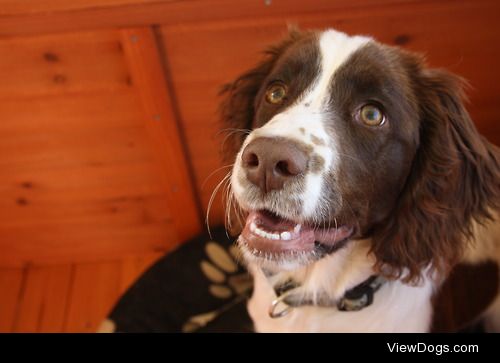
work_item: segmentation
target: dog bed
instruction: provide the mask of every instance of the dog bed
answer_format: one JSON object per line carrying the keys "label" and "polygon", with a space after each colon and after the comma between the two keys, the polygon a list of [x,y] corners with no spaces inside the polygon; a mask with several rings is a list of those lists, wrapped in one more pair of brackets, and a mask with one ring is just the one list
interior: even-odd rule
{"label": "dog bed", "polygon": [[246,303],[252,288],[251,278],[241,265],[237,263],[236,247],[233,239],[229,238],[224,228],[220,227],[211,231],[211,237],[206,233],[192,239],[159,260],[142,275],[128,290],[115,305],[105,322],[101,326],[100,331],[117,332],[252,332],[252,323],[246,311]]}
{"label": "dog bed", "polygon": [[[100,332],[252,332],[252,323],[246,309],[246,304],[252,290],[252,281],[250,276],[238,262],[237,249],[232,238],[228,237],[224,228],[220,227],[212,230],[210,235],[204,233],[182,244],[179,248],[163,257],[148,269],[128,290],[119,300],[99,329]],[[461,332],[485,332],[480,322],[464,326],[453,321],[439,321],[435,319],[433,332],[454,331],[458,328]],[[449,305],[436,303],[438,310],[447,311],[435,315],[445,317],[451,314]],[[451,295],[461,286],[452,283],[443,289],[446,294]],[[469,282],[477,281],[479,274],[470,272],[464,275]],[[488,275],[497,276],[498,271],[494,268]],[[494,296],[496,292],[492,291],[489,295]],[[472,322],[467,313],[467,321]]]}

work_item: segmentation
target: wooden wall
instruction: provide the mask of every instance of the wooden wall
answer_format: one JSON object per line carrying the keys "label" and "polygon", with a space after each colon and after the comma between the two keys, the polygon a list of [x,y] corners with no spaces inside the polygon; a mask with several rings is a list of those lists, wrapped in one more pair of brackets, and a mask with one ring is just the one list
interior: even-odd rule
{"label": "wooden wall", "polygon": [[[447,68],[465,77],[471,84],[469,109],[480,130],[493,142],[500,143],[496,105],[500,103],[500,76],[496,69],[500,55],[500,2],[492,0],[423,1],[401,0],[310,1],[288,0],[238,0],[150,1],[146,0],[34,1],[2,0],[0,4],[0,249],[0,264],[20,264],[39,259],[49,262],[63,260],[75,254],[85,257],[128,254],[140,251],[166,250],[182,239],[200,230],[210,195],[228,168],[213,173],[221,166],[219,152],[223,134],[217,117],[218,91],[221,85],[233,79],[256,62],[262,50],[285,35],[288,23],[308,28],[333,27],[346,32],[369,34],[381,41],[425,53],[432,66]],[[218,198],[211,213],[212,224],[221,222],[224,211]]]}
{"label": "wooden wall", "polygon": [[0,234],[0,266],[106,258],[148,251],[166,251],[201,229],[177,127],[172,112],[153,33],[148,27],[123,30],[107,30],[6,38],[0,40]]}

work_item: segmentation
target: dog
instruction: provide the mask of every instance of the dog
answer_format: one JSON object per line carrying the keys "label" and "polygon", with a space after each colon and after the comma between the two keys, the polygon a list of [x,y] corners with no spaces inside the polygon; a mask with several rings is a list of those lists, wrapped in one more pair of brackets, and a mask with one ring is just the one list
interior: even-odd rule
{"label": "dog", "polygon": [[[464,80],[444,70],[428,68],[422,56],[394,47],[382,44],[368,36],[351,36],[335,30],[313,31],[292,30],[285,40],[269,49],[261,63],[224,87],[221,114],[226,125],[236,132],[232,138],[235,157],[230,178],[231,192],[236,205],[245,216],[238,242],[243,258],[254,278],[254,290],[247,309],[257,332],[429,332],[433,313],[432,298],[454,266],[460,263],[476,263],[486,260],[500,261],[500,150],[479,134],[464,106]],[[484,315],[489,330],[500,331],[500,301],[498,297]]]}

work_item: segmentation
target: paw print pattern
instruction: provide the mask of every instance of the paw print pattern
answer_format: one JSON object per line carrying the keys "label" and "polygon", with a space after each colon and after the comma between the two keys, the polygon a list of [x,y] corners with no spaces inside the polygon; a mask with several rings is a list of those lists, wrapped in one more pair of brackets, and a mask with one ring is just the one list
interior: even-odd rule
{"label": "paw print pattern", "polygon": [[211,295],[222,300],[230,300],[225,305],[216,310],[191,317],[184,325],[182,329],[183,332],[192,332],[204,326],[235,304],[241,301],[251,289],[252,285],[252,281],[250,277],[247,273],[238,273],[238,267],[236,262],[239,258],[239,249],[235,246],[231,246],[227,250],[218,243],[214,241],[208,241],[204,249],[209,260],[201,260],[200,267],[205,276],[211,283],[208,288]]}
{"label": "paw print pattern", "polygon": [[235,261],[238,257],[238,248],[232,245],[227,252],[221,245],[213,241],[209,241],[205,247],[205,251],[210,261],[203,260],[199,266],[204,274],[212,283],[209,287],[210,294],[221,299],[226,299],[245,292],[249,290],[251,281],[246,273],[241,274],[236,274],[238,267]]}

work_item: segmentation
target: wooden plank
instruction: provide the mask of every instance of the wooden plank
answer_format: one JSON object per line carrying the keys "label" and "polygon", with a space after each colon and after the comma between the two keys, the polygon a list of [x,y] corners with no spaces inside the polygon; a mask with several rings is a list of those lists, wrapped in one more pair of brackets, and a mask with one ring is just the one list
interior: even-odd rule
{"label": "wooden plank", "polygon": [[40,267],[31,267],[27,268],[27,275],[24,290],[19,302],[17,317],[14,328],[15,332],[60,332],[63,328],[71,276],[71,266],[67,265],[60,266]]}
{"label": "wooden plank", "polygon": [[[0,167],[21,166],[37,165],[39,167],[48,167],[57,168],[63,165],[66,167],[79,166],[85,161],[88,165],[93,162],[110,163],[128,160],[132,163],[137,162],[147,162],[150,156],[147,152],[146,137],[143,127],[123,125],[114,129],[101,130],[97,132],[92,128],[76,130],[68,127],[64,130],[56,131],[52,129],[32,134],[23,134],[23,127],[13,132],[5,132],[1,134],[6,138],[0,144]],[[138,145],[139,147],[131,148],[129,144]]]}
{"label": "wooden plank", "polygon": [[[23,97],[16,96],[0,98],[2,121],[0,125],[1,134],[8,133],[12,136],[21,133],[20,129],[26,134],[38,134],[48,130],[67,131],[75,130],[82,131],[90,128],[98,131],[120,127],[139,126],[142,121],[142,112],[133,87],[129,87],[118,92],[110,91],[63,94],[35,95]],[[102,102],[104,96],[107,102]],[[28,102],[30,107],[26,107]]]}
{"label": "wooden plank", "polygon": [[[101,31],[0,40],[0,48],[12,47],[13,51],[0,60],[0,79],[8,78],[7,91],[0,95],[0,234],[0,266],[22,266],[27,263],[56,263],[115,258],[136,253],[167,251],[199,230],[199,222],[178,134],[171,112],[152,35],[141,29],[134,29],[142,39],[136,44],[122,31]],[[55,90],[41,81],[47,69],[62,67],[72,80],[67,89]]]}
{"label": "wooden plank", "polygon": [[102,320],[106,317],[110,310],[114,305],[120,293],[120,276],[121,266],[119,261],[109,261],[98,263],[81,263],[75,265],[74,277],[70,294],[68,311],[64,328],[65,332],[95,332]]}
{"label": "wooden plank", "polygon": [[[296,14],[292,16],[280,15],[265,17],[212,21],[184,24],[168,24],[161,27],[161,34],[173,86],[195,176],[197,192],[201,195],[201,205],[206,208],[212,191],[224,175],[223,171],[208,177],[221,166],[219,151],[225,134],[218,133],[223,126],[218,122],[217,107],[220,101],[217,95],[221,85],[232,80],[258,62],[263,49],[284,36],[288,23],[294,23],[304,28],[320,28],[333,27],[350,33],[374,35],[379,41],[426,53],[432,66],[444,67],[467,78],[473,86],[470,96],[469,110],[480,130],[493,142],[500,143],[500,130],[497,126],[496,106],[500,101],[500,80],[498,75],[491,72],[500,57],[500,26],[496,14],[500,13],[500,3],[487,1],[423,2],[418,3],[382,4],[377,5],[366,3],[365,7],[340,8],[334,11],[328,10]],[[211,214],[213,223],[221,223],[223,219],[223,209],[219,198]],[[200,68],[200,58],[204,64]]]}
{"label": "wooden plank", "polygon": [[[13,246],[12,242],[8,244],[9,253],[0,257],[0,266],[15,267],[34,262],[46,264],[54,264],[66,261],[72,256],[77,257],[81,261],[94,261],[104,260],[115,253],[121,256],[142,253],[149,251],[167,252],[183,241],[178,240],[175,231],[166,224],[157,223],[152,225],[136,224],[124,226],[120,229],[108,230],[105,221],[98,224],[86,224],[83,229],[81,225],[75,225],[75,229],[82,231],[78,235],[58,231],[56,227],[49,233],[45,233],[40,238],[36,234],[39,229],[35,228],[16,229],[9,231],[2,230],[1,233],[6,235],[8,241],[18,240],[20,243]],[[29,246],[30,238],[37,241],[38,248]],[[62,237],[68,241],[64,244],[58,242]],[[138,241],[144,241],[144,246],[139,244]],[[52,252],[45,249],[53,247]],[[117,246],[118,240],[122,245]],[[3,243],[0,248],[5,248]]]}
{"label": "wooden plank", "polygon": [[122,41],[133,80],[137,85],[145,116],[145,126],[150,138],[154,154],[157,158],[159,166],[158,170],[164,184],[170,206],[176,209],[172,215],[173,223],[180,239],[184,240],[201,231],[201,224],[193,187],[187,168],[188,162],[184,154],[179,131],[172,108],[171,97],[165,84],[165,76],[162,68],[154,35],[151,29],[146,28],[122,30]]}
{"label": "wooden plank", "polygon": [[23,269],[0,268],[0,295],[2,299],[0,306],[0,332],[60,332],[64,331],[79,332],[90,332],[95,331],[100,323],[106,316],[119,298],[137,279],[144,271],[163,255],[163,253],[149,253],[128,256],[119,260],[94,263],[83,263],[46,266],[31,265]]}
{"label": "wooden plank", "polygon": [[218,21],[229,18],[260,18],[270,16],[277,16],[288,17],[294,14],[313,12],[337,11],[344,9],[369,9],[373,7],[390,5],[392,7],[419,2],[426,2],[435,3],[436,0],[429,1],[415,0],[316,0],[312,1],[290,0],[257,1],[253,0],[191,0],[189,1],[156,1],[145,4],[136,4],[113,6],[95,6],[91,3],[87,6],[81,6],[77,9],[72,9],[72,5],[56,7],[57,11],[23,12],[17,14],[15,10],[0,17],[0,35],[39,34],[45,32],[59,32],[110,27],[132,27],[153,24],[175,24],[191,22],[212,21]]}
{"label": "wooden plank", "polygon": [[[70,1],[64,0],[25,0],[21,1],[17,0],[0,0],[0,15],[14,15],[40,13],[49,13],[65,11],[72,11],[93,8],[105,8],[130,5],[138,5],[148,3],[156,2],[159,0],[74,0]],[[176,0],[161,0],[164,2]]]}
{"label": "wooden plank", "polygon": [[2,298],[0,305],[0,333],[12,332],[14,328],[15,319],[17,315],[18,305],[21,291],[23,286],[24,278],[24,272],[22,268],[18,268],[14,269],[10,268],[0,268],[0,295]]}
{"label": "wooden plank", "polygon": [[94,92],[100,90],[117,90],[130,88],[130,77],[127,71],[119,38],[116,30],[97,31],[27,37],[17,37],[0,40],[0,76],[2,83],[0,90],[0,97],[29,96],[39,94],[52,94],[82,92]]}

